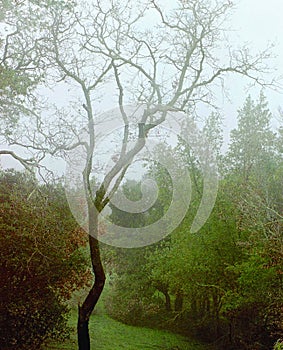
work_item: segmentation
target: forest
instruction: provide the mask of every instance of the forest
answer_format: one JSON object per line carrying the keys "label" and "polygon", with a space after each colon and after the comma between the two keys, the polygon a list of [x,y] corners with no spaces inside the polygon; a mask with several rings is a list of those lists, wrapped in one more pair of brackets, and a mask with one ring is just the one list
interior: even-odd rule
{"label": "forest", "polygon": [[[230,1],[175,1],[175,8],[169,9],[158,0],[142,1],[138,8],[133,1],[108,1],[5,0],[0,3],[0,119],[0,235],[1,245],[0,348],[4,350],[62,349],[97,350],[123,349],[207,350],[283,350],[283,110],[272,112],[267,96],[268,88],[279,89],[279,85],[268,69],[271,47],[254,54],[245,46],[235,49],[227,45],[224,21],[235,5]],[[224,136],[224,112],[217,104],[217,96],[230,72],[255,85],[257,94],[250,93],[239,105],[235,127],[231,129],[228,142]],[[61,169],[61,161],[67,164],[65,174]],[[220,47],[227,53],[219,58]],[[107,94],[113,95],[113,106]],[[15,161],[13,166],[6,159]]]}

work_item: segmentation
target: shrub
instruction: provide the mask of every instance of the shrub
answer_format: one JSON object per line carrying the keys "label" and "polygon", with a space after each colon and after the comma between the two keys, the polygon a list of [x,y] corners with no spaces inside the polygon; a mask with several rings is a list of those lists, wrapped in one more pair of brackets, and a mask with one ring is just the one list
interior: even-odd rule
{"label": "shrub", "polygon": [[[84,285],[88,278],[88,273],[82,247],[84,240],[73,219],[68,209],[63,190],[60,185],[41,186],[32,178],[24,174],[11,171],[0,173],[0,230],[1,258],[0,262],[1,278],[0,285],[1,293],[0,304],[1,324],[0,349],[38,349],[44,340],[48,337],[66,333],[66,315],[68,311],[66,301],[74,290]],[[40,194],[36,189],[40,189]]]}

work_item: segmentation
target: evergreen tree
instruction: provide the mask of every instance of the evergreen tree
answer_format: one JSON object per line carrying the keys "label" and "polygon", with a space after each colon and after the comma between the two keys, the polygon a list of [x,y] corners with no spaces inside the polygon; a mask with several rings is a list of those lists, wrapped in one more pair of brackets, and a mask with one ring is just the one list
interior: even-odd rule
{"label": "evergreen tree", "polygon": [[227,157],[228,166],[237,172],[243,175],[244,179],[248,179],[252,172],[257,171],[264,166],[268,165],[270,157],[273,153],[273,150],[275,134],[271,130],[271,121],[272,115],[270,111],[264,94],[261,92],[259,99],[256,103],[249,95],[243,106],[238,113],[238,128],[231,131],[231,142]]}

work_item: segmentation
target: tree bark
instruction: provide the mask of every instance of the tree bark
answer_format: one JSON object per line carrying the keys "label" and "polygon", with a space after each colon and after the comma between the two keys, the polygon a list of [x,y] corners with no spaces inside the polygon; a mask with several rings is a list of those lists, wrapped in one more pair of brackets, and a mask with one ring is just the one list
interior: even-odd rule
{"label": "tree bark", "polygon": [[173,311],[172,310],[171,304],[171,300],[168,289],[168,286],[164,284],[160,283],[159,283],[157,287],[157,291],[158,289],[165,297],[165,310],[169,312]]}
{"label": "tree bark", "polygon": [[176,296],[174,307],[175,311],[182,311],[183,305],[183,295],[181,291],[177,291]]}
{"label": "tree bark", "polygon": [[89,211],[89,242],[90,248],[91,260],[93,271],[95,278],[94,283],[82,305],[78,307],[78,322],[77,326],[78,342],[78,346],[79,350],[90,350],[90,344],[89,329],[88,325],[91,314],[99,299],[104,287],[106,277],[105,276],[100,254],[99,243],[97,239],[98,227],[98,214],[92,210],[93,211]]}
{"label": "tree bark", "polygon": [[172,311],[171,302],[170,296],[168,292],[169,291],[165,291],[164,293],[165,297],[165,305],[166,311],[170,312]]}

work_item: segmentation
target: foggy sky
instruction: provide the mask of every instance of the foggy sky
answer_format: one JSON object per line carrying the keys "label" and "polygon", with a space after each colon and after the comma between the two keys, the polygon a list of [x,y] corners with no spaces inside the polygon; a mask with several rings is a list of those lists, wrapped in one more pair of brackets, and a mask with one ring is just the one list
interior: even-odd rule
{"label": "foggy sky", "polygon": [[[248,42],[252,51],[260,50],[264,49],[269,42],[273,42],[275,45],[273,52],[276,57],[269,62],[277,70],[276,75],[283,77],[283,22],[282,18],[283,10],[283,0],[238,0],[234,2],[238,4],[232,14],[227,26],[236,30],[230,33],[234,39],[234,43],[239,45],[244,42]],[[258,96],[260,91],[260,86],[247,91],[245,88],[247,84],[242,78],[234,75],[226,78],[230,101],[223,96],[219,96],[218,100],[218,104],[223,111],[225,127],[224,132],[224,139],[227,143],[230,130],[236,126],[237,111],[243,104],[246,97],[250,93],[255,100]],[[283,107],[283,99],[282,88],[281,93],[270,90],[265,91],[271,111],[275,117],[278,116],[278,106]],[[2,166],[7,162],[11,166],[10,160],[2,158]],[[172,6],[172,0],[167,0],[163,2]],[[278,126],[279,121],[276,121],[273,125]],[[281,83],[283,87],[283,78]]]}

